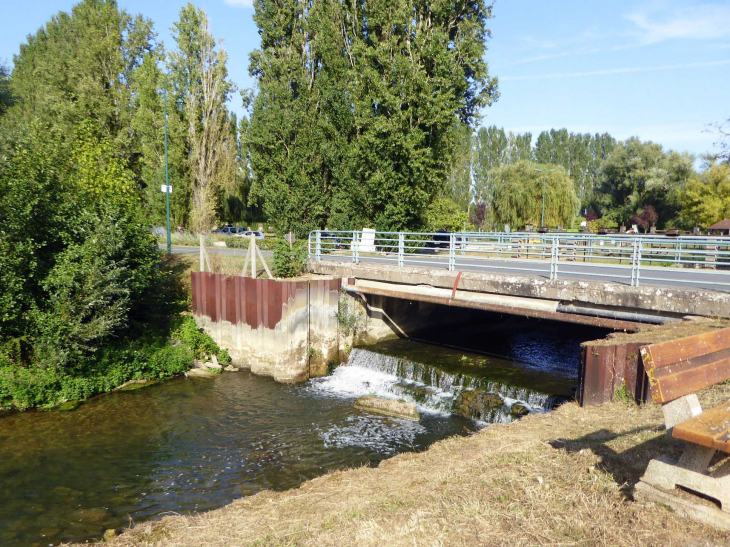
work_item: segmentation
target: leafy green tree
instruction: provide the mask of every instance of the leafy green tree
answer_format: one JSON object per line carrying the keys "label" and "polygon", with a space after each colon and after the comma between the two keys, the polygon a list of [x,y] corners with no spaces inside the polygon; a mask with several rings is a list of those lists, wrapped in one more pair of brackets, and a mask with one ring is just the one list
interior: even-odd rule
{"label": "leafy green tree", "polygon": [[151,21],[140,16],[133,17],[119,8],[115,0],[83,0],[72,8],[70,13],[60,12],[35,34],[29,36],[14,59],[14,66],[11,82],[11,91],[16,100],[8,114],[14,122],[37,118],[49,128],[58,129],[57,136],[63,142],[73,139],[76,127],[84,120],[93,120],[95,133],[111,139],[121,155],[129,158],[133,151],[134,137],[129,130],[132,74],[147,53],[153,49],[154,34]]}
{"label": "leafy green tree", "polygon": [[452,232],[459,232],[467,230],[472,230],[475,228],[470,225],[468,213],[462,209],[460,205],[453,200],[447,197],[437,197],[427,208],[425,214],[425,226],[428,231],[446,230]]}
{"label": "leafy green tree", "polygon": [[228,79],[227,55],[210,33],[206,13],[189,3],[180,11],[180,19],[173,26],[173,37],[178,47],[171,55],[171,65],[177,79],[177,87],[183,92],[190,147],[189,157],[192,186],[191,227],[201,235],[210,231],[216,224],[219,192],[221,188],[231,187],[235,181],[235,160],[237,149],[236,137],[226,104],[235,87]]}
{"label": "leafy green tree", "polygon": [[[543,189],[543,177],[545,177],[545,225],[571,227],[580,206],[573,183],[561,167],[550,164],[539,164],[523,161],[510,165],[504,165],[495,169],[492,174],[493,184],[493,197],[487,205],[490,210],[489,217],[493,227],[501,227],[506,224],[515,228],[530,224],[537,225],[541,222]],[[536,169],[541,169],[543,173],[537,172]],[[550,173],[551,168],[556,170]]]}
{"label": "leafy green tree", "polygon": [[468,125],[460,124],[456,132],[455,147],[452,165],[446,181],[445,195],[455,202],[462,211],[468,211],[472,200],[472,177],[473,137],[472,130]]}
{"label": "leafy green tree", "polygon": [[[165,196],[160,191],[160,186],[165,184],[164,131],[164,113],[163,96],[165,80],[160,64],[165,56],[162,47],[144,56],[143,61],[134,72],[131,86],[133,94],[133,111],[131,126],[139,141],[138,168],[142,187],[141,196],[142,205],[151,222],[158,225],[164,225],[166,214]],[[168,149],[169,181],[174,190],[170,196],[171,226],[190,227],[190,207],[192,192],[190,169],[188,158],[190,147],[185,111],[178,112],[177,101],[182,98],[182,92],[174,85],[177,80],[171,76],[167,81],[168,109]]]}
{"label": "leafy green tree", "polygon": [[713,163],[705,172],[692,178],[681,193],[682,214],[683,224],[687,227],[698,225],[705,227],[709,226],[724,219],[730,218],[730,165]]}
{"label": "leafy green tree", "polygon": [[12,97],[10,89],[10,70],[7,66],[0,64],[0,117],[12,104]]}
{"label": "leafy green tree", "polygon": [[255,18],[262,37],[261,48],[251,55],[251,73],[258,78],[259,92],[255,100],[248,135],[254,179],[253,195],[262,197],[267,215],[280,223],[282,230],[294,230],[301,234],[312,228],[374,225],[380,229],[404,229],[422,226],[424,209],[443,188],[452,164],[456,137],[454,119],[471,126],[478,110],[497,97],[496,79],[490,78],[483,58],[491,9],[481,1],[425,2],[420,0],[372,1],[358,0],[352,3],[257,0]]}
{"label": "leafy green tree", "polygon": [[659,225],[663,225],[676,219],[680,209],[679,196],[682,189],[693,174],[693,157],[687,153],[681,154],[674,152],[665,153],[660,145],[649,142],[643,142],[634,137],[620,144],[602,165],[601,174],[604,180],[599,190],[604,213],[621,222],[629,221],[632,216],[640,214],[645,206],[652,205],[658,214]]}

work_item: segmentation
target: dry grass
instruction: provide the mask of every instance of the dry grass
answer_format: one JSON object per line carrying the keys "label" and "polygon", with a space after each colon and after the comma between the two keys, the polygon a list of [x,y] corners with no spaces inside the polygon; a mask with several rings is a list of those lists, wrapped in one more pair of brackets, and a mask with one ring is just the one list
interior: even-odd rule
{"label": "dry grass", "polygon": [[[272,546],[295,545],[337,546],[464,545],[729,545],[730,535],[677,516],[660,506],[633,501],[633,487],[651,458],[663,453],[678,453],[679,445],[665,435],[659,406],[651,404],[639,406],[616,403],[583,410],[572,402],[549,414],[531,416],[510,425],[494,425],[468,438],[451,438],[435,444],[427,452],[404,454],[383,462],[378,469],[360,468],[326,475],[285,493],[266,492],[236,501],[221,509],[192,517],[170,516],[156,522],[140,524],[111,542],[117,546],[158,545],[243,545]],[[701,394],[703,405],[710,405],[730,396],[729,386],[718,386]]]}

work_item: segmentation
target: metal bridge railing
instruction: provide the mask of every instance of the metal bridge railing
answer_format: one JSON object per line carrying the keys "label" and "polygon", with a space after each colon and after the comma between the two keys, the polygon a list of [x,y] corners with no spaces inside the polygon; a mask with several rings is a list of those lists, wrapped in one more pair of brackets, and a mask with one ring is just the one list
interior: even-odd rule
{"label": "metal bridge railing", "polygon": [[700,284],[730,287],[730,237],[685,236],[675,237],[648,235],[543,234],[526,232],[508,233],[436,233],[414,232],[334,231],[312,231],[309,236],[309,255],[312,260],[350,260],[354,263],[367,262],[383,262],[403,267],[411,265],[424,265],[436,268],[519,272],[536,273],[554,279],[578,275],[626,282],[639,287],[642,281]]}

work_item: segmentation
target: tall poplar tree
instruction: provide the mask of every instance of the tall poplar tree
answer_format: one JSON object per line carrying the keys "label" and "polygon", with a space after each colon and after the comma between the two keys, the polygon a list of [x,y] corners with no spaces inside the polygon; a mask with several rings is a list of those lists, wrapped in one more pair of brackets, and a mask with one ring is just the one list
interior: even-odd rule
{"label": "tall poplar tree", "polygon": [[251,74],[257,77],[259,89],[246,138],[250,146],[254,183],[252,197],[261,196],[268,216],[277,220],[283,229],[301,232],[326,226],[344,228],[372,225],[380,229],[406,229],[422,226],[425,207],[442,191],[453,162],[456,139],[456,120],[472,126],[478,110],[497,97],[497,81],[489,76],[483,57],[489,32],[485,26],[492,9],[481,0],[438,1],[408,0],[355,0],[343,3],[330,0],[313,3],[300,0],[257,0],[255,17],[262,39],[261,48],[251,55]]}

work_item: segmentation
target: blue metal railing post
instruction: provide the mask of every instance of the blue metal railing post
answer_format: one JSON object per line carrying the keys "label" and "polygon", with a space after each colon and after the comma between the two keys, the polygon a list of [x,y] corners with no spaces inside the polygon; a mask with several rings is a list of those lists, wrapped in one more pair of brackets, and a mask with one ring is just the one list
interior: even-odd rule
{"label": "blue metal railing post", "polygon": [[451,233],[449,240],[449,258],[448,267],[449,271],[455,271],[455,246],[456,238],[455,234]]}
{"label": "blue metal railing post", "polygon": [[398,267],[401,268],[404,266],[404,233],[400,232],[398,235]]}
{"label": "blue metal railing post", "polygon": [[322,260],[321,259],[321,232],[317,230],[316,234],[315,259],[318,261]]}
{"label": "blue metal railing post", "polygon": [[559,246],[559,240],[556,236],[552,239],[551,256],[551,260],[550,279],[553,280],[557,279],[558,273]]}

